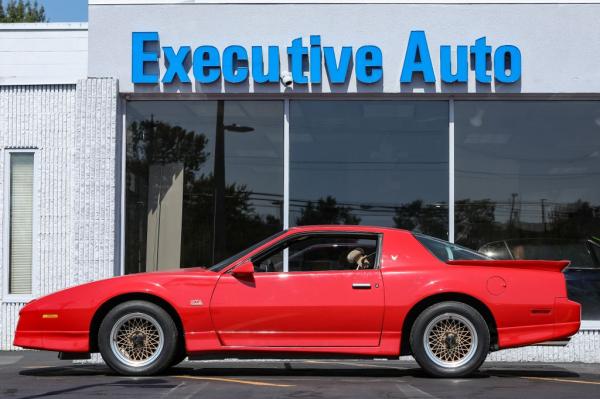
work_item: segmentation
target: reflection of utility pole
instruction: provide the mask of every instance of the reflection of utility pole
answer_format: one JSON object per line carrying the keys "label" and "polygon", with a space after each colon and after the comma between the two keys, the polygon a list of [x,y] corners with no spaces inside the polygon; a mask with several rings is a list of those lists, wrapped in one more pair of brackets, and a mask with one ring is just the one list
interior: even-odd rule
{"label": "reflection of utility pole", "polygon": [[547,231],[546,220],[545,203],[546,199],[541,199],[541,203],[542,221],[544,233],[548,232]]}
{"label": "reflection of utility pole", "polygon": [[239,126],[235,124],[227,125],[224,124],[224,100],[217,100],[217,107],[215,146],[213,171],[214,181],[214,187],[213,230],[213,244],[212,263],[214,264],[221,260],[225,257],[225,244],[226,240],[225,219],[225,187],[226,182],[225,173],[225,131],[244,133],[254,131],[254,128],[246,126]]}
{"label": "reflection of utility pole", "polygon": [[212,263],[214,264],[221,260],[225,250],[225,211],[224,207],[225,185],[225,162],[224,135],[225,131],[224,126],[224,101],[220,99],[217,103],[216,130],[213,177],[214,175],[214,194],[213,198],[214,202],[213,217],[213,240]]}
{"label": "reflection of utility pole", "polygon": [[509,226],[512,226],[514,219],[515,205],[516,197],[519,195],[516,193],[512,193],[511,196],[512,197],[511,202],[511,206],[509,218]]}

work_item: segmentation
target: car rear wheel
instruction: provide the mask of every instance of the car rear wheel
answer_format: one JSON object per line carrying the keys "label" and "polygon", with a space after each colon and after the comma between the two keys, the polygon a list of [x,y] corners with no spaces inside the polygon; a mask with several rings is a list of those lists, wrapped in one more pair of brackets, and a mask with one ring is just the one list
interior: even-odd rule
{"label": "car rear wheel", "polygon": [[118,305],[108,313],[100,325],[98,337],[99,348],[103,358],[109,367],[120,374],[136,376],[151,375],[161,372],[171,365],[177,352],[177,344],[178,330],[170,315],[160,306],[144,301],[130,301]]}
{"label": "car rear wheel", "polygon": [[479,368],[488,354],[490,343],[490,335],[488,325],[479,312],[469,305],[459,302],[442,302],[431,306],[423,311],[417,318],[411,330],[410,343],[413,355],[419,364],[428,374],[438,377],[462,377],[471,374]]}

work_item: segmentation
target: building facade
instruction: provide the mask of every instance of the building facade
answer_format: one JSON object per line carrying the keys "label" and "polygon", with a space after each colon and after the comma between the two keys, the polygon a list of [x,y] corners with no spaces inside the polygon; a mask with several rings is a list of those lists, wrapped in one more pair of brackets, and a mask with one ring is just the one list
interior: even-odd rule
{"label": "building facade", "polygon": [[567,258],[573,262],[567,274],[569,293],[583,303],[583,329],[566,348],[530,347],[493,353],[492,360],[600,362],[600,46],[600,29],[595,22],[600,2],[524,2],[314,1],[276,1],[90,0],[88,25],[41,24],[0,27],[0,52],[8,55],[0,65],[0,137],[2,261],[0,311],[0,348],[10,348],[18,309],[31,298],[71,285],[121,274],[212,264],[281,229],[304,224],[338,223],[392,226],[423,232],[502,258]]}

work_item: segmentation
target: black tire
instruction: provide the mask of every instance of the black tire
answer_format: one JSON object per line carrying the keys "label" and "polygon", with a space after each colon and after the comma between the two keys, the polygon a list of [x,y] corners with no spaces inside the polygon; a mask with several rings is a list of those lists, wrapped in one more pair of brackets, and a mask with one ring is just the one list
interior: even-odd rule
{"label": "black tire", "polygon": [[[485,320],[477,310],[467,304],[449,301],[435,304],[424,310],[417,318],[412,327],[410,335],[410,344],[413,356],[421,367],[431,376],[446,378],[465,377],[478,370],[488,354],[490,346],[490,335],[489,328]],[[454,331],[460,331],[458,336]],[[467,338],[471,335],[475,337]]]}
{"label": "black tire", "polygon": [[[100,325],[98,336],[99,351],[107,365],[116,372],[122,375],[135,376],[144,376],[157,374],[170,367],[177,353],[178,343],[178,331],[175,323],[168,313],[161,307],[152,303],[139,300],[135,300],[119,304],[108,313]],[[120,335],[125,338],[122,342],[130,343],[132,350],[120,351],[116,340],[113,345],[112,335],[128,330],[132,333]],[[147,335],[138,327],[130,325],[141,322],[145,324]],[[142,347],[149,348],[143,356],[141,361],[134,358],[143,351]],[[151,341],[146,337],[150,335],[154,338],[152,344],[146,344]],[[126,325],[128,319],[131,324]],[[159,337],[162,331],[162,339]]]}
{"label": "black tire", "polygon": [[177,350],[169,367],[174,367],[176,366],[185,360],[187,356],[183,342],[180,342]]}

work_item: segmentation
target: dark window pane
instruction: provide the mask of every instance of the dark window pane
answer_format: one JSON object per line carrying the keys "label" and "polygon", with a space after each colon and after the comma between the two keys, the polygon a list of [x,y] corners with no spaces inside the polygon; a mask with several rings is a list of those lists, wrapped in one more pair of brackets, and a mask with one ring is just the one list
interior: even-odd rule
{"label": "dark window pane", "polygon": [[[492,242],[503,242],[509,251],[492,255],[501,258],[528,259],[568,259],[573,263],[566,272],[570,297],[583,304],[583,319],[600,319],[600,273],[593,267],[594,259],[588,241],[600,235],[600,126],[600,102],[592,101],[456,101],[455,106],[455,199],[456,241],[471,248],[486,250]],[[589,272],[576,271],[591,268]]]}
{"label": "dark window pane", "polygon": [[283,104],[278,101],[132,101],[127,105],[126,230],[126,272],[134,272],[213,264],[276,232],[281,229],[283,181]]}
{"label": "dark window pane", "polygon": [[448,104],[441,101],[290,101],[290,225],[323,224],[359,224],[391,226],[424,232],[443,238],[447,238],[448,222],[447,211],[448,187]]}
{"label": "dark window pane", "polygon": [[534,259],[557,260],[570,260],[570,268],[586,268],[595,267],[593,258],[587,243],[583,240],[577,241],[565,239],[541,238],[535,238],[531,239],[527,239],[507,240],[506,242],[514,259]]}

